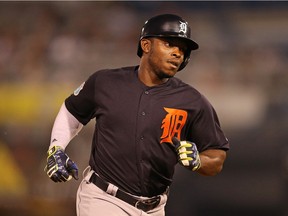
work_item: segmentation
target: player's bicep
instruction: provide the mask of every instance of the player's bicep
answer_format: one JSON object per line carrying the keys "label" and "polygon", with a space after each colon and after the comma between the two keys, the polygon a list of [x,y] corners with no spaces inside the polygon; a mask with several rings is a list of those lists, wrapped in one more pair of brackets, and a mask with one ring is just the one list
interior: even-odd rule
{"label": "player's bicep", "polygon": [[201,163],[201,167],[198,171],[200,174],[208,176],[213,176],[217,174],[222,170],[224,163],[226,159],[226,151],[219,149],[209,149],[204,151],[199,154]]}

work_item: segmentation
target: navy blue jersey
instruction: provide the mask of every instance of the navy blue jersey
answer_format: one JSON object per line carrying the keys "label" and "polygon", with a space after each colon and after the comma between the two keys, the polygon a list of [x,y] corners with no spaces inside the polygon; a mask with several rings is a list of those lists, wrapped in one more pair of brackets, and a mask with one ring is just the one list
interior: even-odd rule
{"label": "navy blue jersey", "polygon": [[229,150],[228,142],[220,127],[219,121],[216,112],[204,96],[191,86],[174,77],[169,79],[166,83],[151,87],[145,86],[138,78],[138,66],[115,69],[102,70],[92,74],[86,82],[69,97],[64,101],[69,112],[83,124],[87,124],[92,119],[96,118],[95,130],[92,143],[91,155],[89,164],[102,178],[114,184],[125,191],[139,196],[153,196],[164,192],[171,183],[174,172],[174,168],[177,163],[177,155],[171,144],[171,137],[176,136],[181,140],[186,140],[196,143],[199,152],[209,149],[218,149]]}

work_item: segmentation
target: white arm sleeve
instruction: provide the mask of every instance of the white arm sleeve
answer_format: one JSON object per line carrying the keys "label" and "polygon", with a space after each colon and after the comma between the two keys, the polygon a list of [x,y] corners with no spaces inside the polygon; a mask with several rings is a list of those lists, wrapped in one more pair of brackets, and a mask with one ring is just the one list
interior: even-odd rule
{"label": "white arm sleeve", "polygon": [[67,109],[65,105],[65,103],[63,103],[53,125],[51,136],[51,140],[50,144],[49,149],[53,147],[54,146],[59,146],[65,149],[71,140],[80,132],[84,125],[80,123]]}

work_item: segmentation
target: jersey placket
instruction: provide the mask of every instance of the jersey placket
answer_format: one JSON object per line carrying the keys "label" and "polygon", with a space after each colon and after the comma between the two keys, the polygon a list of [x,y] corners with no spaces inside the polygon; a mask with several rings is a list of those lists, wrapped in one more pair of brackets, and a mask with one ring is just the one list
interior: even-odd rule
{"label": "jersey placket", "polygon": [[147,124],[149,124],[150,107],[150,103],[151,97],[149,90],[144,90],[146,91],[143,91],[140,97],[138,110],[137,123],[137,127],[136,136],[137,144],[136,149],[138,157],[138,159],[139,181],[141,186],[141,191],[145,191],[144,179],[145,167],[146,160],[145,157],[145,139],[149,132],[148,130],[147,132]]}

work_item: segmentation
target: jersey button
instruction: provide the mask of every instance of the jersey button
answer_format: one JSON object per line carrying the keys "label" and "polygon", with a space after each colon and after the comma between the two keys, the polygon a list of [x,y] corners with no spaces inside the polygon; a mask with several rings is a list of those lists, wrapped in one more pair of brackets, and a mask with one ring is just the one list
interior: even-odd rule
{"label": "jersey button", "polygon": [[147,91],[143,92],[147,95],[150,93]]}
{"label": "jersey button", "polygon": [[144,111],[140,114],[143,116],[147,115],[146,114]]}

